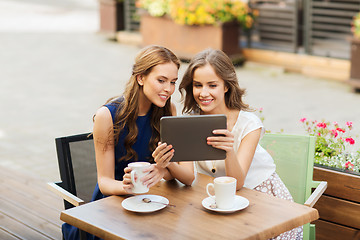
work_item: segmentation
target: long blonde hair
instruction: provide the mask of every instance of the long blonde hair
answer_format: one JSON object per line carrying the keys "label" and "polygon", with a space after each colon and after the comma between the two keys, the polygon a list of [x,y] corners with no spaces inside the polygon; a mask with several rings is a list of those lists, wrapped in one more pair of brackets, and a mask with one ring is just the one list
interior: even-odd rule
{"label": "long blonde hair", "polygon": [[200,110],[194,98],[193,93],[193,77],[194,73],[197,68],[205,66],[206,64],[210,64],[219,78],[223,79],[225,86],[229,89],[225,94],[225,103],[228,109],[245,110],[250,110],[249,106],[243,102],[242,98],[247,90],[240,88],[236,74],[234,66],[229,57],[225,53],[220,50],[207,49],[197,54],[191,61],[184,75],[180,84],[179,88],[184,106],[182,112],[187,113],[194,111],[195,112],[199,112]]}
{"label": "long blonde hair", "polygon": [[[119,98],[115,99],[115,98],[108,100],[107,103],[112,102],[119,104],[114,120],[113,128],[114,134],[114,140],[113,142],[116,146],[119,136],[126,125],[128,129],[128,134],[125,138],[124,143],[127,154],[118,160],[129,160],[133,158],[137,161],[137,153],[131,148],[136,141],[138,133],[138,129],[136,123],[139,111],[139,95],[143,88],[137,83],[137,78],[139,75],[146,76],[150,73],[155,66],[171,62],[175,63],[178,69],[180,68],[180,62],[173,52],[166,48],[160,46],[152,45],[142,49],[135,58],[135,62],[132,69],[132,74],[127,84],[121,100]],[[151,107],[151,121],[152,135],[149,144],[149,148],[151,152],[156,148],[157,143],[160,139],[160,118],[163,116],[167,116],[172,115],[171,108],[171,98],[169,98],[164,107],[159,107],[153,104]]]}

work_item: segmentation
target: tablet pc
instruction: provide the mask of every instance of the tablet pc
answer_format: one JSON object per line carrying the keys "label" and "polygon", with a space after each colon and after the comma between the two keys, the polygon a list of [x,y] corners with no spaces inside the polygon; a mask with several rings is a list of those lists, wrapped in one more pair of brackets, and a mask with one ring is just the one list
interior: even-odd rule
{"label": "tablet pc", "polygon": [[160,137],[161,141],[172,145],[175,151],[171,162],[188,161],[217,160],[222,160],[226,158],[226,151],[212,147],[213,146],[208,145],[206,140],[208,136],[213,136],[212,131],[216,129],[226,129],[226,115],[193,115],[189,116],[166,116],[161,118],[160,123]]}

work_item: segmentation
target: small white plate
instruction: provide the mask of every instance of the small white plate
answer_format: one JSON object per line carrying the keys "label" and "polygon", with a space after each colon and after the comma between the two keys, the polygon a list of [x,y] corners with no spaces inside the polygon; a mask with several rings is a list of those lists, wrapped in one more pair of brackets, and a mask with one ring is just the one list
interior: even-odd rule
{"label": "small white plate", "polygon": [[209,210],[224,213],[230,213],[244,209],[249,206],[249,202],[248,199],[245,198],[237,195],[235,195],[235,202],[233,208],[224,210],[225,209],[211,208],[210,205],[215,204],[215,199],[211,197],[206,197],[208,198],[203,199],[202,203],[203,207]]}
{"label": "small white plate", "polygon": [[[135,196],[129,197],[122,201],[122,205],[126,210],[134,212],[146,213],[151,212],[157,211],[166,207],[167,206],[166,204],[169,204],[169,200],[166,198],[161,196],[155,195],[137,195]],[[145,203],[143,200],[144,198],[148,198],[152,201],[157,201],[153,202]],[[160,203],[156,203],[156,202],[162,202]]]}

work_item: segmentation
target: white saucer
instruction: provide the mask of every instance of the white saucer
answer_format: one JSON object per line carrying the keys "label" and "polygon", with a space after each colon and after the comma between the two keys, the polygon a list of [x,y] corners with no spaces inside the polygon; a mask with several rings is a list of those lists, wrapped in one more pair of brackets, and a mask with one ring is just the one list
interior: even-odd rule
{"label": "white saucer", "polygon": [[[134,212],[138,212],[145,213],[157,211],[166,207],[167,206],[166,204],[169,204],[169,200],[166,198],[161,196],[155,195],[137,195],[135,196],[129,197],[122,201],[122,205],[126,210]],[[155,202],[151,202],[147,203],[143,202],[142,198],[148,198],[153,201],[157,201]],[[160,203],[155,203],[157,202],[162,202]]]}
{"label": "white saucer", "polygon": [[248,199],[245,198],[237,195],[235,195],[235,202],[233,208],[224,210],[225,209],[211,208],[210,209],[210,205],[215,204],[215,199],[211,197],[206,197],[208,198],[203,199],[202,203],[203,207],[209,210],[224,213],[230,213],[244,209],[249,206],[249,202]]}

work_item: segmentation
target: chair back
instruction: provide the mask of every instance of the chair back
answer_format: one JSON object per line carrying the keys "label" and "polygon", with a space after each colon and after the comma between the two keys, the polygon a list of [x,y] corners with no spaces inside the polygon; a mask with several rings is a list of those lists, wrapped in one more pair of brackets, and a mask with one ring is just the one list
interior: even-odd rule
{"label": "chair back", "polygon": [[[71,193],[87,202],[91,200],[93,192],[97,182],[97,176],[94,145],[92,135],[88,133],[83,134],[61,137],[55,139],[61,181],[60,186]],[[64,200],[65,210],[74,206]]]}
{"label": "chair back", "polygon": [[311,189],[316,186],[312,179],[313,175],[313,166],[315,146],[315,137],[313,136],[294,135],[276,134],[265,134],[263,138],[261,139],[260,144],[273,158],[276,165],[276,171],[292,195],[295,202],[302,204],[306,201],[311,194]]}

